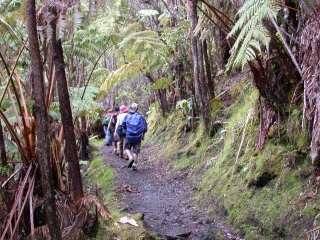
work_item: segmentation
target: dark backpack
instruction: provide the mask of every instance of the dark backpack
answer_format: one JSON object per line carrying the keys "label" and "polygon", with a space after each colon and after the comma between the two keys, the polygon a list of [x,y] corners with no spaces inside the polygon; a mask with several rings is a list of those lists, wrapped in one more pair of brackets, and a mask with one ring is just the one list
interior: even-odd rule
{"label": "dark backpack", "polygon": [[112,116],[111,121],[111,126],[115,126],[116,125],[118,113],[114,113]]}
{"label": "dark backpack", "polygon": [[120,125],[118,125],[117,129],[117,133],[119,137],[125,137],[126,135],[126,130],[121,123]]}
{"label": "dark backpack", "polygon": [[146,123],[143,116],[136,112],[133,114],[129,114],[127,115],[125,120],[124,120],[126,123],[126,136],[129,141],[134,142],[140,142],[143,134],[146,130]]}
{"label": "dark backpack", "polygon": [[103,125],[107,126],[109,123],[111,117],[109,116],[105,116],[107,117],[104,117],[102,121],[102,125]]}

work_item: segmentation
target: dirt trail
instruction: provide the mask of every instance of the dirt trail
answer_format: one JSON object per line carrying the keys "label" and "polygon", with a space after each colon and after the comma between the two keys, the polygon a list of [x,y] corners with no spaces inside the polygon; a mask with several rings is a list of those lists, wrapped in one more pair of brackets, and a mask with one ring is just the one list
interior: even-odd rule
{"label": "dirt trail", "polygon": [[159,159],[155,161],[150,161],[156,156],[152,152],[152,146],[148,145],[142,147],[138,160],[138,170],[134,171],[127,168],[128,161],[119,157],[112,153],[113,146],[104,146],[102,152],[106,164],[108,164],[117,172],[117,183],[119,188],[126,188],[131,191],[119,191],[119,196],[123,208],[127,209],[128,213],[134,214],[139,213],[143,214],[145,226],[150,230],[167,239],[213,240],[214,239],[232,239],[239,240],[241,239],[216,219],[211,218],[207,216],[205,210],[197,208],[192,199],[192,188],[188,182],[187,178],[187,174],[177,176],[167,175],[168,161],[163,161]]}

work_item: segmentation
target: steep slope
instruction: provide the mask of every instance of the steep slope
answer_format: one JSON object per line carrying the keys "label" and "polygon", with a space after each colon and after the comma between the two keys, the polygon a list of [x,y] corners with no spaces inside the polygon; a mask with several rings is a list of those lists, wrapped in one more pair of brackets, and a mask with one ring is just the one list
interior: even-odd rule
{"label": "steep slope", "polygon": [[222,214],[228,223],[233,225],[244,239],[301,239],[308,234],[307,231],[316,228],[319,211],[317,193],[319,173],[312,165],[306,154],[308,148],[305,134],[298,125],[300,116],[294,112],[281,122],[275,122],[269,129],[265,136],[266,140],[263,147],[258,147],[259,135],[259,100],[257,90],[252,88],[250,78],[236,87],[230,87],[228,91],[221,90],[221,95],[213,101],[211,114],[212,120],[210,134],[205,134],[203,123],[195,120],[194,131],[184,132],[184,119],[180,112],[171,113],[165,120],[159,116],[157,106],[151,107],[151,114],[148,119],[151,131],[147,135],[148,140],[159,146],[161,159],[166,159],[171,164],[170,171],[178,171],[187,175],[189,180],[193,182],[199,205],[204,206],[209,214]]}

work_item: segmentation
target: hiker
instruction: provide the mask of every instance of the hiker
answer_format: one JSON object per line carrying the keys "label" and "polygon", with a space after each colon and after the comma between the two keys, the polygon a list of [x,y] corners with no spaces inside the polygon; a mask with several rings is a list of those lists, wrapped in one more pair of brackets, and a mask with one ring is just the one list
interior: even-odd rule
{"label": "hiker", "polygon": [[102,122],[103,128],[105,135],[105,141],[106,141],[105,143],[107,146],[111,146],[112,145],[111,136],[109,131],[108,128],[112,114],[113,111],[112,108],[110,109],[108,109],[107,113],[104,117]]}
{"label": "hiker", "polygon": [[[128,168],[132,168],[133,170],[137,170],[137,167],[136,167],[138,155],[140,152],[141,142],[144,138],[145,132],[147,132],[147,124],[145,118],[141,114],[137,112],[138,108],[138,104],[136,103],[132,103],[129,108],[129,112],[123,121],[122,125],[126,131],[126,136],[125,149],[126,153],[129,158],[129,163]],[[132,149],[133,154],[132,156],[131,150]]]}
{"label": "hiker", "polygon": [[116,155],[117,153],[117,149],[118,145],[119,137],[114,135],[115,131],[116,121],[117,123],[117,117],[119,113],[119,108],[117,105],[114,109],[114,113],[113,111],[112,114],[108,127],[109,130],[112,138],[112,140],[114,143],[114,147],[113,151]]}
{"label": "hiker", "polygon": [[127,161],[128,159],[127,154],[125,157],[124,154],[124,145],[126,137],[125,132],[122,125],[123,121],[128,113],[129,108],[125,105],[121,105],[123,106],[120,106],[120,112],[118,116],[117,117],[117,121],[114,135],[115,135],[119,136],[118,147],[118,148],[117,152],[120,157],[121,158],[125,158]]}

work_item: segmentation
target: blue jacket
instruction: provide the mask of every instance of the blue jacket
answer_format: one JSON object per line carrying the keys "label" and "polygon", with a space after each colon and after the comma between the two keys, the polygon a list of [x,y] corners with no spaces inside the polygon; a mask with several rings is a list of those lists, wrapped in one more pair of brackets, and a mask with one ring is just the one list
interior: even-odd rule
{"label": "blue jacket", "polygon": [[147,132],[147,124],[145,119],[143,115],[142,115],[137,112],[131,113],[129,112],[124,119],[122,124],[124,128],[126,131],[126,137],[129,142],[135,143],[140,142],[144,133]]}

